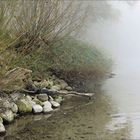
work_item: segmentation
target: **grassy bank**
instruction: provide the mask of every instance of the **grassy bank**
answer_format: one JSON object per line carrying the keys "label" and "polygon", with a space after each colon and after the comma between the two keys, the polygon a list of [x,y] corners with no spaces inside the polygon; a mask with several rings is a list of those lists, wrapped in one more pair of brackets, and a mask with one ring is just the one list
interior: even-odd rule
{"label": "grassy bank", "polygon": [[5,61],[3,68],[2,70],[1,68],[1,74],[8,70],[19,66],[33,70],[33,74],[35,78],[47,78],[48,75],[53,74],[57,75],[58,77],[63,79],[67,81],[69,84],[79,90],[94,90],[94,86],[97,85],[101,84],[109,73],[111,72],[111,68],[112,62],[101,50],[95,47],[76,39],[69,37],[67,37],[62,40],[57,42],[51,46],[47,47],[42,47],[38,49],[36,49],[29,54],[25,55],[18,53],[14,51],[10,51],[5,52],[3,63]]}
{"label": "grassy bank", "polygon": [[47,77],[51,74],[54,74],[63,79],[67,81],[70,85],[75,87],[78,90],[90,90],[94,89],[94,85],[99,85],[105,79],[107,74],[111,71],[111,62],[105,54],[99,49],[82,41],[78,40],[73,37],[66,37],[69,36],[74,36],[74,34],[78,32],[81,27],[87,13],[87,7],[84,6],[84,11],[82,8],[82,2],[78,3],[73,1],[68,1],[66,2],[62,0],[58,1],[24,1],[20,0],[16,1],[8,1],[0,1],[0,55],[0,76],[3,76],[5,72],[16,67],[22,67],[30,69],[33,71],[33,76],[43,79]]}

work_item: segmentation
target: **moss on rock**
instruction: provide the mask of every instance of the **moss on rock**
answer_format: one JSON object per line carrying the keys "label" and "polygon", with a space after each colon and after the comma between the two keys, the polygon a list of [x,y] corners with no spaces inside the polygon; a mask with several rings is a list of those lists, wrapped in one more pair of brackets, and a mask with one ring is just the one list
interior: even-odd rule
{"label": "moss on rock", "polygon": [[18,100],[16,103],[18,107],[19,111],[19,113],[28,113],[32,112],[32,107],[29,102],[24,99],[20,99],[22,100]]}

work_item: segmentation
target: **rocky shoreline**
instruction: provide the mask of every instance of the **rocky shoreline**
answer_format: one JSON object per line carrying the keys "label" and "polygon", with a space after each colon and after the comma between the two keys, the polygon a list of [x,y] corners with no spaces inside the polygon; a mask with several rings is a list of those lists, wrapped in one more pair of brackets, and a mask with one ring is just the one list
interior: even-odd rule
{"label": "rocky shoreline", "polygon": [[13,93],[5,97],[1,97],[0,100],[0,134],[2,135],[6,133],[6,128],[5,130],[4,124],[10,123],[14,121],[17,117],[21,115],[25,115],[30,113],[35,114],[44,113],[48,113],[52,112],[55,108],[59,108],[61,103],[62,103],[63,99],[63,97],[62,96],[58,96],[54,98],[49,95],[41,93],[34,96],[28,95],[21,93]]}
{"label": "rocky shoreline", "polygon": [[[72,95],[85,96],[90,98],[95,94],[87,93],[80,93],[73,91],[73,88],[68,85],[64,80],[60,79],[53,75],[48,78],[49,79],[37,80],[32,80],[30,73],[32,71],[25,69],[21,68],[17,68],[8,72],[1,81],[0,86],[0,135],[2,135],[6,134],[6,130],[4,125],[8,123],[8,124],[12,122],[18,117],[21,115],[32,114],[47,113],[47,114],[52,112],[57,108],[59,108],[63,101],[65,97],[65,95]],[[12,84],[13,86],[10,85]]]}
{"label": "rocky shoreline", "polygon": [[44,113],[48,113],[52,112],[55,108],[59,108],[63,100],[64,100],[61,94],[61,97],[60,94],[54,94],[58,92],[63,93],[67,93],[68,91],[73,89],[64,81],[57,78],[53,75],[48,80],[46,79],[35,81],[32,80],[31,75],[31,71],[26,69],[21,68],[17,68],[7,72],[7,74],[1,79],[0,88],[1,89],[0,96],[0,134],[2,135],[6,133],[6,128],[5,130],[4,124],[10,123],[14,121],[17,117],[21,115],[25,115],[30,113],[35,114]]}

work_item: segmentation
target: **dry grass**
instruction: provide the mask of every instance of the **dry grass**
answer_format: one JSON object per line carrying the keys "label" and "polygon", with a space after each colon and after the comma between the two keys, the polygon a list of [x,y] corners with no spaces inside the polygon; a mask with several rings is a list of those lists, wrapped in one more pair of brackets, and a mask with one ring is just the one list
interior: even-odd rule
{"label": "dry grass", "polygon": [[7,71],[18,66],[19,66],[33,70],[34,74],[43,77],[49,71],[53,72],[61,77],[65,79],[69,82],[75,83],[80,81],[93,80],[104,79],[105,75],[110,72],[111,61],[106,58],[101,51],[82,42],[68,37],[77,33],[78,29],[83,25],[87,11],[86,7],[81,3],[77,2],[77,0],[72,1],[58,0],[19,0],[7,0],[3,1],[0,1],[0,60],[0,77]]}

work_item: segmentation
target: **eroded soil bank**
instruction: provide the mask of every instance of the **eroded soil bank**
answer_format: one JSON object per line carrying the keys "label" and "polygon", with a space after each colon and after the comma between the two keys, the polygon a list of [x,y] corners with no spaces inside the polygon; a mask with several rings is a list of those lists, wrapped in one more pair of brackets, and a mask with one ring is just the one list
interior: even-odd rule
{"label": "eroded soil bank", "polygon": [[69,99],[65,100],[60,110],[55,112],[51,115],[44,115],[24,116],[19,119],[16,120],[13,124],[9,125],[6,126],[7,132],[6,136],[2,138],[1,136],[1,140],[55,140],[117,140],[128,139],[129,137],[128,133],[129,134],[127,126],[123,128],[117,129],[115,131],[111,131],[107,129],[106,125],[111,121],[111,117],[112,109],[109,104],[109,100],[106,96],[101,94],[94,95],[96,99],[90,100],[84,97],[73,97]]}

